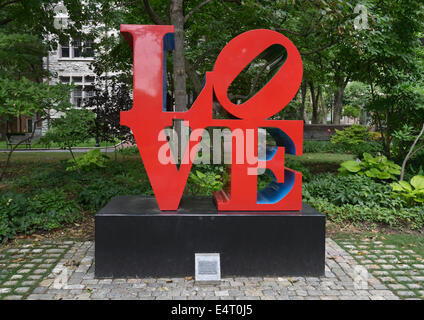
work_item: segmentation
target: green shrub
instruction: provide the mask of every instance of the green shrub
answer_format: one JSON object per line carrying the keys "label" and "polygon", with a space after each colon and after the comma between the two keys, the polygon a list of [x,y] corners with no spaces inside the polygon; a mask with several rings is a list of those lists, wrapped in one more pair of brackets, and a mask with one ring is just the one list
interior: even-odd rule
{"label": "green shrub", "polygon": [[92,212],[96,212],[103,207],[114,197],[118,195],[137,195],[141,194],[148,195],[154,195],[147,177],[140,179],[140,174],[136,175],[132,175],[127,173],[122,174],[118,174],[110,178],[99,176],[93,179],[78,193],[77,198],[78,203],[84,208]]}
{"label": "green shrub", "polygon": [[211,195],[215,191],[221,190],[226,183],[228,182],[229,176],[226,169],[221,165],[214,165],[198,164],[193,166],[187,181],[187,187],[190,194],[197,195]]}
{"label": "green shrub", "polygon": [[327,218],[332,221],[338,223],[353,223],[354,225],[361,226],[363,222],[378,224],[385,224],[397,229],[401,229],[405,227],[415,230],[422,230],[424,223],[424,206],[418,206],[410,208],[389,208],[378,206],[356,205],[347,204],[340,206],[335,205],[326,199],[320,198],[308,198],[307,203],[315,208],[319,211],[326,214]]}
{"label": "green shrub", "polygon": [[50,190],[46,190],[31,196],[20,193],[14,193],[8,192],[0,195],[0,240],[13,238],[17,233],[22,232],[26,234],[30,234],[37,230],[51,230],[62,226],[63,224],[75,221],[81,217],[80,209],[74,200],[69,200],[65,192],[60,189],[54,189]]}
{"label": "green shrub", "polygon": [[424,206],[417,206],[409,208],[404,207],[404,200],[396,197],[391,197],[392,191],[390,185],[379,183],[364,175],[337,176],[329,174],[314,176],[310,182],[304,184],[303,191],[303,197],[306,202],[318,210],[326,214],[329,220],[338,223],[352,223],[355,225],[359,225],[363,223],[382,223],[397,228],[408,227],[412,229],[422,229],[424,225]]}
{"label": "green shrub", "polygon": [[410,205],[418,204],[424,203],[424,176],[418,175],[412,178],[409,183],[405,181],[393,182],[391,185],[394,195],[399,197],[403,199]]}
{"label": "green shrub", "polygon": [[371,178],[382,180],[392,179],[392,180],[396,178],[395,175],[400,175],[401,171],[401,167],[393,162],[389,160],[384,156],[380,156],[372,157],[369,153],[364,153],[362,161],[356,161],[352,160],[343,162],[338,172],[342,175],[352,174],[365,175]]}
{"label": "green shrub", "polygon": [[78,156],[75,160],[71,159],[67,162],[71,165],[65,169],[68,171],[77,171],[77,165],[81,171],[87,171],[91,170],[95,168],[105,168],[107,163],[110,159],[107,155],[101,154],[100,149],[94,149],[79,157]]}
{"label": "green shrub", "polygon": [[303,152],[306,153],[345,153],[346,149],[342,146],[337,145],[333,144],[329,141],[316,141],[304,140],[303,145]]}
{"label": "green shrub", "polygon": [[313,141],[305,140],[303,146],[303,153],[348,153],[358,155],[360,155],[366,152],[373,154],[375,154],[382,151],[382,147],[380,143],[375,141],[368,141],[367,143],[353,144],[347,145],[349,144],[332,143],[329,141]]}
{"label": "green shrub", "polygon": [[389,185],[378,183],[364,175],[358,175],[338,176],[331,174],[313,176],[310,182],[304,184],[303,188],[303,192],[305,199],[316,198],[323,198],[335,205],[339,206],[346,205],[361,205],[370,207],[375,206],[390,208],[401,208],[403,203],[400,199],[393,199],[391,196],[392,191]]}
{"label": "green shrub", "polygon": [[118,152],[123,155],[135,155],[139,154],[139,150],[137,146],[129,146],[131,147],[127,147],[118,149]]}
{"label": "green shrub", "polygon": [[382,151],[381,143],[375,141],[379,138],[377,133],[368,131],[368,128],[364,126],[355,124],[343,130],[335,130],[336,132],[331,138],[331,143],[338,149],[343,149],[347,152],[358,155],[365,152],[370,153],[376,153]]}
{"label": "green shrub", "polygon": [[297,161],[292,159],[286,158],[285,161],[285,167],[298,171],[302,173],[302,181],[305,182],[309,181],[311,179],[312,175],[309,169],[303,165],[300,161]]}
{"label": "green shrub", "polygon": [[342,130],[335,130],[336,133],[331,137],[331,143],[335,144],[348,145],[354,145],[361,144],[369,140],[370,136],[369,132],[367,127],[360,125],[355,124]]}

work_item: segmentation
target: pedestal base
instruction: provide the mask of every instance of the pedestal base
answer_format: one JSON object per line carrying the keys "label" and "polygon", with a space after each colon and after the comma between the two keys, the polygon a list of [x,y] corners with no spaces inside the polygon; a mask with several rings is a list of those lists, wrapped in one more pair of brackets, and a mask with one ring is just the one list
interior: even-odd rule
{"label": "pedestal base", "polygon": [[182,198],[179,211],[171,212],[162,212],[158,209],[156,201],[153,197],[132,196],[116,196],[95,216],[95,276],[100,278],[159,277],[173,277],[194,276],[194,261],[195,253],[220,253],[222,276],[323,276],[325,267],[325,216],[304,203],[302,212],[243,212],[227,214],[218,212],[211,198]]}

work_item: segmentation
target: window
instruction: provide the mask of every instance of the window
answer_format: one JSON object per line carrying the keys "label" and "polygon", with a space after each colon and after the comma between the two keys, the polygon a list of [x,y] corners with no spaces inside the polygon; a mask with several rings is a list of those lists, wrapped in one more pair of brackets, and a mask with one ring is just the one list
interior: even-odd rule
{"label": "window", "polygon": [[74,39],[64,43],[60,45],[60,57],[63,58],[90,58],[94,57],[93,42],[92,40],[88,40],[84,42],[83,42],[79,39]]}
{"label": "window", "polygon": [[76,86],[73,91],[71,95],[71,102],[77,107],[81,107],[87,99],[89,99],[95,95],[94,86],[95,77],[91,75],[84,76],[80,75],[73,76],[60,76],[59,79],[61,83],[68,84],[74,83]]}
{"label": "window", "polygon": [[60,76],[59,78],[61,83],[68,84],[70,83],[70,77],[64,76]]}
{"label": "window", "polygon": [[94,76],[85,76],[85,83],[92,83],[94,82],[95,78]]}
{"label": "window", "polygon": [[33,122],[32,119],[28,119],[26,120],[27,122],[27,131],[28,133],[32,133],[33,126]]}
{"label": "window", "polygon": [[92,47],[93,41],[91,40],[89,40],[85,42],[84,47],[84,56],[87,57],[94,57],[94,51]]}
{"label": "window", "polygon": [[76,58],[81,57],[81,41],[77,39],[78,40],[74,40],[72,43],[73,57]]}
{"label": "window", "polygon": [[90,98],[94,96],[94,87],[89,85],[88,85],[84,87],[85,95],[86,98]]}
{"label": "window", "polygon": [[81,86],[77,86],[74,90],[72,96],[73,101],[72,101],[75,106],[80,107],[81,107],[83,96],[83,87]]}
{"label": "window", "polygon": [[82,78],[83,80],[82,76],[75,76],[77,77],[72,77],[72,82],[77,83],[82,83]]}
{"label": "window", "polygon": [[69,58],[70,56],[69,44],[63,44],[65,45],[61,45],[61,51],[60,49],[61,55],[61,57],[64,58]]}

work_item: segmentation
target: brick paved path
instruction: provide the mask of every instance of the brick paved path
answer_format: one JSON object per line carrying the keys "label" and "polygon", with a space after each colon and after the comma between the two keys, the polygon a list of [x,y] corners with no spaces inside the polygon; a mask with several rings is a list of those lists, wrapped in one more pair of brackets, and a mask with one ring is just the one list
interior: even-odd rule
{"label": "brick paved path", "polygon": [[[94,242],[77,243],[67,242],[59,244],[43,244],[38,246],[0,251],[0,299],[173,299],[223,299],[314,299],[329,300],[348,299],[373,300],[411,298],[423,298],[424,269],[412,267],[406,270],[399,261],[390,260],[391,253],[386,251],[391,250],[399,252],[398,259],[402,256],[412,263],[421,258],[413,253],[403,252],[385,247],[377,249],[365,250],[370,246],[378,246],[377,242],[359,243],[346,241],[340,242],[346,251],[331,239],[327,239],[326,250],[326,277],[290,277],[224,278],[219,285],[196,284],[192,279],[178,278],[164,279],[94,279]],[[383,273],[386,269],[392,271],[402,270],[411,274],[403,274],[388,283],[384,277],[392,273]],[[377,259],[383,263],[376,268],[376,261],[370,259]],[[35,276],[32,283],[27,282]]]}

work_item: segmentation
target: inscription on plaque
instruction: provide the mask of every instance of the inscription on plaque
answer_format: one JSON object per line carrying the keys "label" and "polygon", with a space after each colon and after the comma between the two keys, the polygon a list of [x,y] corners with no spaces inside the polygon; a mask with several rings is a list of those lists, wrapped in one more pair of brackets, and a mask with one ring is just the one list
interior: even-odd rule
{"label": "inscription on plaque", "polygon": [[195,253],[195,281],[205,281],[209,282],[214,281],[220,281],[221,279],[220,261],[220,257],[219,253]]}

